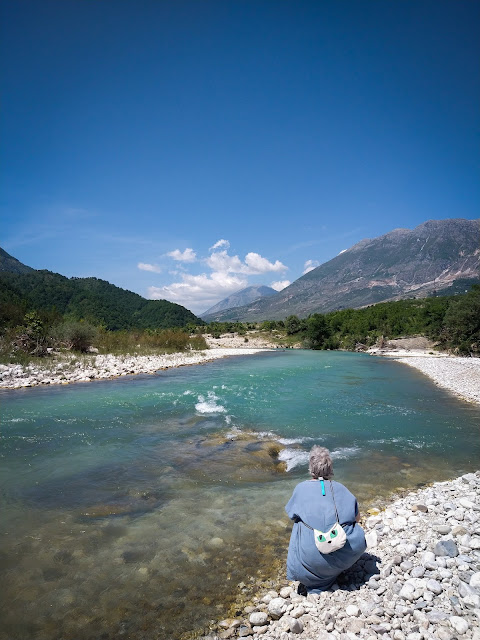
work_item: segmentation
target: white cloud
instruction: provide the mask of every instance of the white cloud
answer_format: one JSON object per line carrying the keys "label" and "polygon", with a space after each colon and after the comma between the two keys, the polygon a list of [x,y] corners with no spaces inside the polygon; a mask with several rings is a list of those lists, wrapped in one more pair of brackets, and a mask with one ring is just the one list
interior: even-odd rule
{"label": "white cloud", "polygon": [[243,273],[244,266],[241,260],[236,256],[229,256],[226,250],[214,252],[206,259],[206,264],[214,271],[229,273]]}
{"label": "white cloud", "polygon": [[223,298],[241,289],[246,287],[248,283],[246,279],[220,272],[212,272],[210,275],[202,274],[196,275],[182,274],[182,281],[173,283],[163,287],[149,287],[149,299],[165,299],[183,305],[197,313],[202,312]]}
{"label": "white cloud", "polygon": [[[195,275],[187,272],[188,265],[179,264],[175,274],[175,281],[162,287],[152,286],[148,289],[148,296],[152,299],[165,299],[182,305],[197,313],[201,313],[220,300],[249,285],[247,276],[264,274],[272,272],[276,273],[283,272],[288,268],[278,260],[271,262],[259,254],[254,252],[247,253],[244,260],[240,259],[238,255],[229,255],[228,250],[231,244],[225,239],[219,239],[209,250],[211,255],[202,259],[197,259],[195,252],[189,248],[182,252],[177,249],[166,254],[180,263],[192,262],[204,262],[212,272]],[[279,290],[290,284],[288,280],[275,283]]]}
{"label": "white cloud", "polygon": [[288,280],[285,280],[281,281],[272,282],[269,286],[277,291],[280,291],[290,285],[292,283]]}
{"label": "white cloud", "polygon": [[340,255],[348,250],[343,250],[341,251],[340,251],[338,255]]}
{"label": "white cloud", "polygon": [[219,239],[213,246],[209,248],[209,252],[223,247],[227,249],[231,246],[228,240],[224,239]]}
{"label": "white cloud", "polygon": [[161,273],[162,270],[161,267],[155,264],[142,263],[138,263],[137,268],[141,270],[150,272]]}
{"label": "white cloud", "polygon": [[196,259],[196,253],[191,248],[187,248],[182,252],[178,249],[167,253],[167,255],[177,261],[186,262],[194,262]]}
{"label": "white cloud", "polygon": [[319,266],[320,263],[316,260],[312,260],[310,259],[305,262],[304,266],[304,270],[302,274],[303,275],[304,275]]}
{"label": "white cloud", "polygon": [[245,262],[242,262],[238,256],[230,256],[225,250],[212,253],[206,260],[207,265],[213,270],[228,273],[239,273],[249,275],[256,275],[271,272],[278,272],[287,270],[287,267],[278,260],[273,263],[264,258],[257,253],[249,252],[245,258]]}
{"label": "white cloud", "polygon": [[270,262],[265,258],[264,258],[257,253],[251,252],[246,255],[245,261],[248,270],[244,273],[255,274],[260,274],[273,271],[274,272],[284,271],[288,268],[277,259],[274,264]]}

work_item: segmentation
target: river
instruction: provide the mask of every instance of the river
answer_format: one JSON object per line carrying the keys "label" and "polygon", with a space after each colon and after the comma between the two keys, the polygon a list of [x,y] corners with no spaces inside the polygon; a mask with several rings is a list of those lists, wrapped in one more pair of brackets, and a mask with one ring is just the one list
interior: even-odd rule
{"label": "river", "polygon": [[1,392],[1,553],[3,600],[0,640],[54,640],[180,638],[205,628],[211,619],[221,619],[239,592],[272,572],[285,559],[290,525],[283,509],[296,483],[307,477],[308,450],[316,442],[331,449],[337,480],[346,484],[358,499],[362,509],[378,504],[398,488],[410,489],[477,469],[480,450],[480,409],[450,396],[414,370],[391,361],[361,354],[288,350],[227,359],[140,376],[82,384]]}

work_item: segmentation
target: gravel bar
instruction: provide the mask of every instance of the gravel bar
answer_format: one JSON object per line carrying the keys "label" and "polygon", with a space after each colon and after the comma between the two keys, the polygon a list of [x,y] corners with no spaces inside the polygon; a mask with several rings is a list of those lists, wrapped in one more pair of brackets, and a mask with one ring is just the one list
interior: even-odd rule
{"label": "gravel bar", "polygon": [[226,357],[236,356],[251,355],[268,350],[257,348],[217,348],[200,351],[159,355],[138,356],[91,355],[76,358],[69,356],[57,358],[45,366],[31,365],[26,366],[18,365],[0,365],[0,388],[13,389],[55,384],[67,384],[79,382],[88,382],[98,379],[108,379],[126,375],[139,374],[152,374],[159,370],[182,366],[199,364]]}
{"label": "gravel bar", "polygon": [[457,396],[470,402],[476,403],[480,403],[480,358],[449,356],[439,358],[419,356],[409,356],[405,357],[394,358],[399,362],[403,363],[415,368],[423,373],[433,380],[437,385],[453,393]]}

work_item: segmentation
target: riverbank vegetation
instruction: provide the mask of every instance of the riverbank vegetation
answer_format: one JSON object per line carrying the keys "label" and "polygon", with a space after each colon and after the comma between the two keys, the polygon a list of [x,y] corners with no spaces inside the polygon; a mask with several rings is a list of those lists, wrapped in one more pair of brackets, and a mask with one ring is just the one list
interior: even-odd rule
{"label": "riverbank vegetation", "polygon": [[293,315],[279,321],[265,321],[260,323],[214,322],[207,325],[191,321],[180,327],[137,328],[112,330],[103,324],[60,314],[56,308],[35,310],[20,314],[17,305],[11,313],[7,305],[3,305],[0,320],[0,363],[25,363],[33,358],[41,358],[53,352],[62,351],[141,355],[178,352],[208,348],[203,334],[210,334],[215,338],[227,333],[244,336],[245,346],[252,337],[260,336],[279,346],[286,347],[300,346],[311,349],[338,349],[355,350],[383,344],[390,339],[413,336],[425,336],[436,342],[440,348],[462,355],[480,355],[480,285],[474,285],[468,293],[462,295],[403,300],[373,305],[363,309],[345,309],[323,314],[313,314],[303,319]]}
{"label": "riverbank vegetation", "polygon": [[242,335],[255,328],[268,336],[274,342],[282,346],[300,345],[310,349],[344,349],[349,350],[360,349],[384,343],[389,339],[414,336],[425,336],[438,343],[439,348],[451,351],[460,355],[480,355],[480,285],[474,285],[468,293],[462,295],[403,300],[377,304],[361,309],[345,309],[323,314],[315,313],[304,319],[292,315],[281,321],[265,321],[257,325],[237,322],[213,323],[205,327],[198,327],[197,332],[234,333]]}
{"label": "riverbank vegetation", "polygon": [[202,320],[182,306],[163,300],[148,300],[137,294],[122,289],[98,278],[69,278],[47,271],[36,271],[20,265],[25,271],[0,271],[0,362],[24,364],[33,359],[43,358],[53,352],[63,351],[86,353],[93,348],[95,353],[132,354],[140,355],[179,352],[191,349],[203,349],[207,346],[203,337],[197,335],[191,336],[191,326],[202,325]]}
{"label": "riverbank vegetation", "polygon": [[26,364],[34,360],[38,360],[59,352],[92,353],[119,355],[137,355],[160,354],[206,349],[207,345],[203,336],[199,334],[191,334],[188,329],[175,328],[165,329],[144,329],[111,331],[100,325],[96,326],[88,322],[66,319],[53,314],[34,312],[26,313],[21,324],[13,327],[4,327],[0,335],[0,362]]}

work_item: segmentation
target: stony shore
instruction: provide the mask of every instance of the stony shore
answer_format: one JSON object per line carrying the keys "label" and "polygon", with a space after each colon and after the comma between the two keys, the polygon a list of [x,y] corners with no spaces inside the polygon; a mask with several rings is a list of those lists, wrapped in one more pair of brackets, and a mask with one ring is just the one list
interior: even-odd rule
{"label": "stony shore", "polygon": [[407,340],[392,341],[386,348],[372,348],[367,351],[371,355],[387,357],[414,368],[426,375],[439,386],[468,402],[480,403],[480,358],[462,357],[450,355],[444,352],[433,351],[432,348],[406,348],[401,344]]}
{"label": "stony shore", "polygon": [[368,517],[364,524],[368,545],[367,551],[353,567],[342,575],[332,589],[319,595],[302,596],[297,593],[298,583],[285,583],[274,590],[259,594],[237,617],[221,621],[214,632],[204,636],[204,640],[224,640],[228,638],[248,638],[252,640],[293,640],[300,637],[306,640],[374,640],[387,638],[393,640],[480,640],[480,472],[476,472],[414,492],[396,500],[382,512]]}
{"label": "stony shore", "polygon": [[86,355],[77,358],[67,354],[52,357],[50,361],[43,366],[33,365],[0,365],[0,388],[13,389],[43,385],[66,384],[81,382],[87,382],[98,379],[106,379],[135,374],[152,374],[159,370],[188,365],[200,364],[221,358],[242,355],[251,355],[266,350],[259,348],[212,348],[201,351],[193,351],[182,353],[143,356],[135,355],[116,356],[112,355]]}
{"label": "stony shore", "polygon": [[152,374],[159,370],[182,366],[200,364],[222,358],[243,355],[252,355],[262,351],[276,349],[278,346],[255,334],[240,336],[236,334],[226,334],[217,339],[209,335],[204,336],[209,349],[198,351],[190,351],[181,353],[154,355],[102,355],[86,354],[78,357],[68,353],[54,354],[39,364],[25,366],[18,364],[0,365],[0,389],[15,389],[43,385],[66,384],[103,379],[109,379],[127,375],[142,374]]}
{"label": "stony shore", "polygon": [[450,357],[442,360],[409,355],[409,356],[397,358],[397,361],[408,365],[417,369],[429,377],[439,386],[470,402],[480,403],[480,358],[456,357]]}

